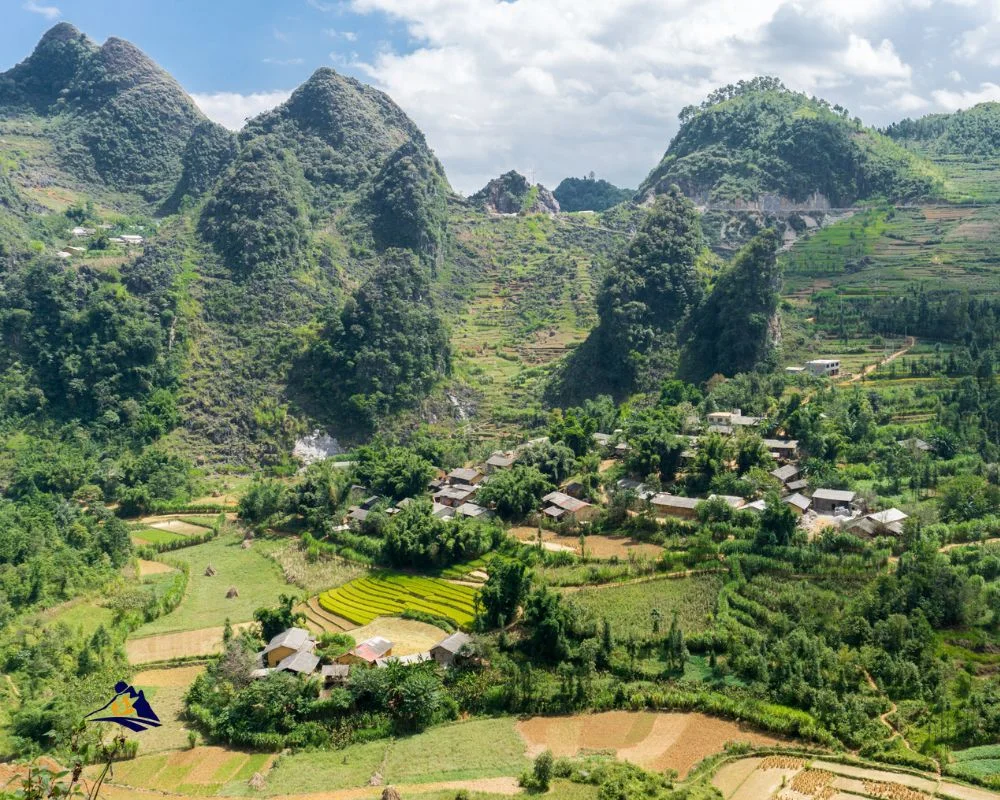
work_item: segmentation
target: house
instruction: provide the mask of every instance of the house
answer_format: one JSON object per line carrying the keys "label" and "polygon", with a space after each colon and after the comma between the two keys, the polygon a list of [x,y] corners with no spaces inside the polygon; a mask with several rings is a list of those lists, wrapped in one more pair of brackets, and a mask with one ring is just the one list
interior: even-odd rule
{"label": "house", "polygon": [[630,448],[626,442],[618,442],[614,447],[613,451],[614,457],[619,458],[624,458]]}
{"label": "house", "polygon": [[490,456],[485,463],[487,474],[492,474],[498,471],[510,469],[514,464],[516,460],[516,454],[512,452],[507,452],[497,451]]}
{"label": "house", "polygon": [[800,515],[805,513],[810,507],[812,501],[807,497],[798,493],[794,493],[782,498],[782,502],[786,503],[792,507]]}
{"label": "house", "polygon": [[734,510],[738,510],[744,506],[746,502],[744,498],[737,496],[712,494],[708,498],[709,500],[716,499],[722,499],[728,506]]}
{"label": "house", "polygon": [[661,492],[656,494],[649,500],[657,516],[667,516],[685,519],[694,519],[697,515],[696,509],[701,500],[700,498],[683,497]]}
{"label": "house", "polygon": [[741,510],[746,511],[750,511],[756,513],[762,513],[766,507],[766,503],[764,499],[761,499],[745,504]]}
{"label": "house", "polygon": [[430,656],[440,665],[446,667],[452,666],[463,648],[472,644],[472,638],[463,632],[459,631],[443,639],[430,649]]}
{"label": "house", "polygon": [[470,486],[473,486],[482,481],[485,476],[478,468],[474,467],[468,468],[458,468],[451,471],[447,476],[448,483],[452,485],[462,484]]}
{"label": "house", "polygon": [[447,519],[454,517],[456,509],[446,505],[437,502],[433,502],[432,507],[432,516],[436,518]]}
{"label": "house", "polygon": [[389,656],[376,659],[375,664],[376,668],[384,668],[394,663],[405,665],[411,665],[425,662],[431,660],[430,652],[425,651],[417,653],[400,656]]}
{"label": "house", "polygon": [[125,244],[124,240],[119,237],[109,237],[107,242],[114,244]]}
{"label": "house", "polygon": [[466,502],[454,509],[455,516],[462,517],[486,519],[492,516],[491,512],[486,508],[475,503],[471,502]]}
{"label": "house", "polygon": [[822,377],[833,377],[840,374],[840,361],[836,359],[816,359],[806,362],[805,368],[811,375]]}
{"label": "house", "polygon": [[808,481],[805,479],[801,479],[793,481],[786,484],[786,488],[791,492],[795,492],[804,493],[808,486]]}
{"label": "house", "polygon": [[471,500],[477,491],[476,487],[469,485],[457,484],[444,487],[432,495],[433,501],[439,504],[456,508]]}
{"label": "house", "polygon": [[796,480],[800,474],[800,469],[798,465],[789,463],[773,470],[768,473],[775,477],[784,485]]}
{"label": "house", "polygon": [[310,675],[315,671],[320,659],[315,653],[310,650],[302,649],[287,656],[279,662],[273,669],[276,671],[293,672],[302,675]]}
{"label": "house", "polygon": [[358,664],[369,666],[374,666],[377,660],[391,655],[393,643],[383,637],[375,636],[360,643],[354,648],[336,659],[337,664],[347,665]]}
{"label": "house", "polygon": [[799,366],[789,366],[784,369],[787,374],[796,375],[802,374],[806,371],[805,367]]}
{"label": "house", "polygon": [[844,529],[854,534],[871,537],[880,536],[898,536],[903,534],[903,523],[908,517],[907,513],[895,508],[891,508],[847,521],[844,525]]}
{"label": "house", "polygon": [[268,644],[260,654],[264,665],[269,668],[275,668],[286,658],[301,651],[311,652],[315,645],[314,641],[307,630],[296,627],[292,627],[278,634],[270,640]]}
{"label": "house", "polygon": [[927,453],[933,451],[933,446],[927,442],[917,437],[910,437],[912,438],[897,441],[898,444],[915,453]]}
{"label": "house", "polygon": [[818,489],[812,495],[812,507],[818,514],[829,515],[835,515],[839,509],[842,514],[849,514],[855,505],[857,496],[855,492],[846,490]]}
{"label": "house", "polygon": [[130,246],[137,245],[141,245],[144,241],[144,237],[137,235],[130,235],[124,234],[119,237],[125,244]]}
{"label": "house", "polygon": [[710,424],[707,428],[707,433],[715,433],[724,436],[728,436],[732,435],[734,429],[731,425],[717,424]]}
{"label": "house", "polygon": [[359,505],[360,508],[370,512],[373,508],[377,505],[381,498],[378,496],[370,496],[363,500]]}
{"label": "house", "polygon": [[562,486],[561,490],[572,497],[580,499],[586,493],[586,487],[578,481],[571,481]]}
{"label": "house", "polygon": [[350,523],[363,524],[371,512],[367,509],[354,506],[349,508],[346,518]]}
{"label": "house", "polygon": [[77,238],[81,238],[90,236],[94,234],[94,230],[83,227],[78,226],[73,228],[70,232],[73,237]]}
{"label": "house", "polygon": [[598,508],[589,503],[570,496],[562,492],[556,491],[548,494],[541,499],[545,505],[542,512],[546,517],[556,521],[589,522],[600,512]]}
{"label": "house", "polygon": [[758,425],[762,422],[762,418],[758,417],[743,415],[740,409],[735,409],[731,411],[718,411],[708,413],[706,419],[710,426],[715,425],[727,427],[754,427]]}
{"label": "house", "polygon": [[785,440],[764,438],[763,444],[777,459],[788,461],[793,460],[797,457],[798,451],[798,440]]}
{"label": "house", "polygon": [[71,246],[66,246],[65,250],[70,253],[74,255],[82,255],[86,253],[86,249],[81,247]]}
{"label": "house", "polygon": [[592,433],[592,439],[596,448],[602,451],[607,451],[611,448],[612,440],[611,434],[599,432]]}
{"label": "house", "polygon": [[320,675],[325,686],[333,686],[337,685],[342,686],[349,682],[350,666],[345,664],[333,664],[322,666]]}
{"label": "house", "polygon": [[61,259],[67,259],[71,258],[71,253],[64,251],[58,251],[56,255]]}

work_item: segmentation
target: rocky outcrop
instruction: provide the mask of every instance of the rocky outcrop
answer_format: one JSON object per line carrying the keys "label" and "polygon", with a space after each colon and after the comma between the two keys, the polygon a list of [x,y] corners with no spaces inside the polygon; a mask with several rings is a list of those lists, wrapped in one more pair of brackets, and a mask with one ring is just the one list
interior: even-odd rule
{"label": "rocky outcrop", "polygon": [[492,180],[481,190],[469,198],[472,203],[491,213],[499,214],[538,213],[557,214],[561,207],[550,190],[539,184],[531,185],[525,177],[515,171],[511,171]]}

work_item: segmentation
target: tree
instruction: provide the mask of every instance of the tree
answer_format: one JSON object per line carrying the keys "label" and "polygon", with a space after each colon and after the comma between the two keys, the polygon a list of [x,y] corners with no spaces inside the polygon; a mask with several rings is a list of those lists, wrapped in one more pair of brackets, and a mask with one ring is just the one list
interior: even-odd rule
{"label": "tree", "polygon": [[478,624],[487,629],[504,626],[515,619],[517,612],[527,595],[531,584],[531,573],[523,562],[495,556],[491,561],[488,570],[489,576],[478,596],[479,605]]}
{"label": "tree", "polygon": [[537,507],[541,497],[552,490],[553,486],[537,468],[517,464],[511,468],[493,475],[489,481],[479,489],[477,495],[479,502],[493,508],[500,517],[506,520],[520,520]]}
{"label": "tree", "polygon": [[254,618],[261,626],[261,636],[265,642],[282,632],[305,621],[305,615],[300,612],[294,612],[293,607],[296,601],[295,596],[280,594],[278,605],[272,608],[262,607],[257,609],[254,613]]}
{"label": "tree", "polygon": [[257,475],[245,493],[241,496],[238,507],[238,515],[245,521],[256,524],[265,523],[284,509],[286,503],[287,491],[284,485],[278,481],[263,479]]}
{"label": "tree", "polygon": [[363,446],[357,450],[354,470],[357,481],[377,494],[388,497],[395,501],[422,494],[436,471],[432,464],[406,447],[387,447]]}
{"label": "tree", "polygon": [[535,468],[549,480],[552,484],[559,485],[574,472],[575,464],[574,450],[562,443],[544,442],[538,442],[523,450],[518,457],[518,464],[531,468]]}
{"label": "tree", "polygon": [[984,478],[973,475],[961,475],[952,479],[942,487],[940,496],[941,518],[947,521],[959,521],[975,519],[997,512],[1000,507],[1000,488],[989,484]]}
{"label": "tree", "polygon": [[761,523],[757,536],[756,547],[773,545],[786,546],[792,542],[798,521],[795,513],[790,504],[783,502],[776,492],[768,495],[765,501],[765,507],[761,514]]}

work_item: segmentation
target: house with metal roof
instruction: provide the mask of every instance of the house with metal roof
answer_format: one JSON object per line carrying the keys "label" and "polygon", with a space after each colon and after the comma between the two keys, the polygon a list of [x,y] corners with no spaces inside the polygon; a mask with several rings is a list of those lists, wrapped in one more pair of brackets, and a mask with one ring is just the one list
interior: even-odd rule
{"label": "house with metal roof", "polygon": [[857,499],[856,493],[848,490],[816,489],[812,496],[812,507],[818,514],[829,515],[835,515],[839,509],[844,514],[850,514],[855,507]]}

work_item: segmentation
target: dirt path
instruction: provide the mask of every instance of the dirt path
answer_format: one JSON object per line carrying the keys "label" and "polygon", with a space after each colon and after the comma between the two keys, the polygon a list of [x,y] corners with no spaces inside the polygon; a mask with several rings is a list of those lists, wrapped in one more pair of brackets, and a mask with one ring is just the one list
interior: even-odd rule
{"label": "dirt path", "polygon": [[[899,738],[906,749],[913,751],[912,747],[901,731],[896,728],[889,720],[889,717],[893,715],[897,712],[898,708],[896,703],[887,697],[890,703],[890,709],[879,716],[880,721],[890,732],[892,738]],[[866,670],[864,675],[869,686],[877,692],[881,691],[872,677]],[[940,777],[940,766],[936,760],[934,762],[937,775]]]}
{"label": "dirt path", "polygon": [[888,364],[905,355],[916,343],[916,338],[909,335],[907,343],[904,347],[896,351],[885,358],[863,368],[861,372],[852,376],[846,383],[851,383],[858,382],[872,373],[880,367]]}
{"label": "dirt path", "polygon": [[657,573],[642,576],[623,581],[615,581],[604,583],[559,587],[559,591],[565,595],[585,589],[605,589],[663,580],[688,578],[695,576],[727,572],[727,567],[721,566],[717,568],[694,569],[665,573]]}

